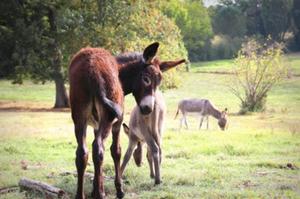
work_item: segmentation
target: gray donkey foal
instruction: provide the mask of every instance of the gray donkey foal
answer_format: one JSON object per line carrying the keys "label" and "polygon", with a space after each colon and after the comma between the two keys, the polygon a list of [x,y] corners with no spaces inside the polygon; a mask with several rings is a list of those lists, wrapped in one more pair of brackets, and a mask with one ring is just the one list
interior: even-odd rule
{"label": "gray donkey foal", "polygon": [[134,157],[138,167],[141,162],[142,152],[142,146],[146,141],[147,147],[147,157],[150,169],[150,177],[155,179],[155,184],[160,184],[161,181],[160,176],[161,150],[163,124],[166,111],[165,101],[161,92],[156,90],[155,94],[155,98],[150,100],[153,105],[153,110],[150,114],[146,115],[141,114],[139,107],[136,105],[131,114],[129,125],[129,127],[125,124],[123,124],[124,130],[129,138],[129,143],[121,168],[121,173],[122,175],[128,162],[129,161],[134,149],[138,146],[134,153]]}

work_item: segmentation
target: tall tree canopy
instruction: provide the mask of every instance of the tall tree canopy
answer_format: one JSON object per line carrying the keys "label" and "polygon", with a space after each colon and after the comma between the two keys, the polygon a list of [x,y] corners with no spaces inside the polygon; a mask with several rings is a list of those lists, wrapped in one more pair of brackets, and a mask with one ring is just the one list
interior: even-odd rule
{"label": "tall tree canopy", "polygon": [[181,30],[183,36],[183,40],[188,52],[190,60],[193,61],[205,60],[207,57],[207,52],[206,48],[209,40],[212,36],[213,33],[212,30],[210,18],[207,10],[204,6],[202,1],[196,0],[191,0],[181,1],[171,0],[166,2],[162,5],[162,9],[165,14],[173,19]]}
{"label": "tall tree canopy", "polygon": [[179,29],[173,21],[168,18],[158,9],[156,9],[158,2],[150,2],[126,0],[122,1],[94,0],[7,0],[0,1],[0,40],[1,48],[0,52],[1,60],[0,62],[1,76],[4,77],[10,76],[15,83],[21,83],[25,79],[31,78],[36,82],[43,82],[53,80],[56,86],[56,94],[55,107],[68,107],[68,97],[64,83],[67,79],[67,66],[72,55],[81,48],[86,46],[103,47],[110,50],[114,55],[129,50],[142,50],[145,46],[154,41],[158,41],[162,43],[161,56],[187,57],[187,53],[185,49]]}
{"label": "tall tree canopy", "polygon": [[290,27],[291,23],[291,16],[290,16],[293,4],[293,0],[263,0],[262,3],[262,8],[261,13],[264,26],[265,32],[267,35],[271,35],[272,38],[278,41],[283,41],[284,39],[285,34]]}
{"label": "tall tree canopy", "polygon": [[246,19],[244,15],[238,7],[231,5],[227,5],[229,6],[217,6],[213,17],[213,28],[215,33],[227,35],[233,37],[241,36],[245,35],[246,31]]}

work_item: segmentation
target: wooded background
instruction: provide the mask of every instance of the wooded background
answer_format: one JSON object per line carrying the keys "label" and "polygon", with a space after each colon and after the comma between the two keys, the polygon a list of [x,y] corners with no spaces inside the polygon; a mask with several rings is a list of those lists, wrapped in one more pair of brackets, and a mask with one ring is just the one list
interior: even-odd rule
{"label": "wooded background", "polygon": [[[81,48],[86,46],[101,47],[108,49],[115,55],[126,51],[141,51],[145,46],[154,41],[161,42],[160,55],[161,59],[174,58],[188,58],[191,62],[229,58],[235,57],[240,49],[243,42],[250,38],[255,38],[263,41],[268,38],[285,44],[285,52],[300,51],[300,0],[222,0],[206,8],[202,0],[169,0],[165,1],[153,0],[149,1],[133,0],[1,0],[0,5],[0,78],[10,78],[15,83],[21,83],[25,79],[33,79],[36,83],[54,80],[56,87],[56,98],[55,107],[67,107],[67,98],[66,89],[64,84],[67,80],[67,67],[71,56]],[[167,73],[165,87],[169,88],[176,87],[178,83],[175,72]]]}

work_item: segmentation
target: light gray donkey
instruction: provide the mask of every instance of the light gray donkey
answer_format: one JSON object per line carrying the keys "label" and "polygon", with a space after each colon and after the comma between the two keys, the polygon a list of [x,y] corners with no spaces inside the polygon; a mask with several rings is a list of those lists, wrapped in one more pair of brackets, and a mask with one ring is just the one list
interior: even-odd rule
{"label": "light gray donkey", "polygon": [[224,109],[224,111],[219,111],[209,100],[205,99],[186,99],[179,102],[177,111],[175,116],[175,120],[180,110],[181,114],[182,112],[182,117],[180,120],[180,130],[184,121],[187,129],[189,127],[188,126],[186,118],[187,113],[192,113],[190,112],[199,113],[201,117],[199,126],[199,130],[201,128],[204,118],[205,117],[207,121],[207,130],[209,126],[209,122],[208,118],[210,115],[217,119],[218,120],[218,124],[222,131],[223,129],[224,131],[227,123],[227,108]]}
{"label": "light gray donkey", "polygon": [[150,169],[150,177],[155,179],[155,184],[160,184],[161,181],[160,176],[161,150],[162,134],[164,119],[166,111],[165,101],[161,92],[156,89],[155,97],[147,99],[143,102],[143,100],[141,103],[149,104],[150,103],[153,110],[150,114],[146,115],[142,114],[138,106],[135,107],[131,113],[129,127],[123,123],[123,127],[125,132],[129,138],[129,143],[121,168],[121,173],[122,175],[128,162],[129,161],[134,149],[138,146],[134,153],[135,162],[138,166],[141,164],[142,152],[142,146],[145,142],[147,145],[147,157]]}

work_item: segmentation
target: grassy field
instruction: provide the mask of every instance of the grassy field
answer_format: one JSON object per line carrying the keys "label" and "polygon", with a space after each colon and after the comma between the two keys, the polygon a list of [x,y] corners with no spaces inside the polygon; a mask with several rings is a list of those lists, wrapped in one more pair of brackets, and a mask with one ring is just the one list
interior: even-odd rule
{"label": "grassy field", "polygon": [[[143,167],[137,168],[131,160],[125,173],[124,187],[126,194],[126,198],[159,198],[163,199],[182,198],[300,198],[300,76],[300,54],[288,56],[288,60],[294,76],[285,80],[274,88],[268,96],[267,111],[243,116],[239,116],[235,114],[239,109],[239,101],[230,93],[225,85],[231,77],[228,73],[232,64],[232,60],[198,63],[192,64],[191,73],[182,73],[183,83],[179,89],[169,90],[164,93],[168,110],[166,125],[163,140],[162,184],[154,187],[154,182],[149,176],[149,170],[145,157]],[[52,106],[54,99],[54,85],[50,83],[43,85],[35,85],[27,81],[23,86],[12,85],[7,81],[0,81],[0,188],[16,185],[22,176],[46,182],[62,188],[74,197],[76,182],[76,178],[72,176],[60,176],[63,171],[75,171],[75,165],[74,161],[76,144],[71,117],[69,111],[59,112],[50,112],[44,109]],[[178,131],[179,121],[174,119],[178,101],[190,97],[207,98],[213,101],[215,105],[221,109],[227,107],[230,113],[228,130],[224,132],[218,129],[217,121],[211,118],[209,130],[197,130],[199,119],[195,116],[188,117],[190,129]],[[106,148],[104,168],[106,176],[114,176],[113,162],[109,150],[111,139],[106,140]],[[32,193],[16,192],[0,196],[0,198],[43,198],[39,194]],[[106,192],[109,198],[115,198],[115,189],[112,180],[107,179],[105,183]],[[132,95],[126,97],[126,123],[134,102]],[[88,140],[90,152],[93,138],[92,128],[88,128]],[[122,132],[122,148],[124,153],[127,147],[128,139]],[[92,183],[87,179],[86,184],[86,193],[90,195]],[[92,158],[90,154],[88,171],[93,172]]]}

